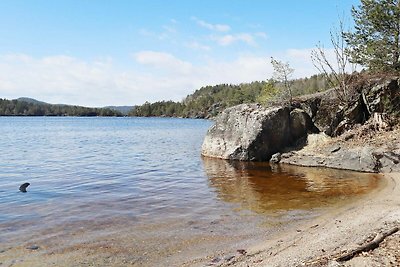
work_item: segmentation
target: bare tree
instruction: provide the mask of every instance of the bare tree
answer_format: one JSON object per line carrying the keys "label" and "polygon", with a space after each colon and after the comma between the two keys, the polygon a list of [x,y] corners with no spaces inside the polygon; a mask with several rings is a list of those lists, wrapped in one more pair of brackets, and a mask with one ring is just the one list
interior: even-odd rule
{"label": "bare tree", "polygon": [[311,58],[314,66],[318,69],[320,73],[324,74],[329,84],[334,87],[337,94],[339,100],[343,103],[347,102],[349,99],[348,76],[347,71],[350,66],[351,68],[351,72],[355,71],[354,65],[350,63],[350,58],[348,52],[347,44],[344,38],[345,29],[344,24],[342,18],[339,21],[339,28],[335,28],[330,31],[330,40],[332,45],[335,58],[335,62],[331,62],[328,58],[327,52],[325,50],[323,46],[320,42],[316,47],[311,53]]}
{"label": "bare tree", "polygon": [[290,67],[289,63],[288,62],[284,63],[271,57],[271,63],[274,69],[273,78],[274,79],[279,82],[282,83],[288,96],[288,100],[289,108],[291,108],[292,100],[291,81],[290,83],[292,73],[294,72],[294,69]]}

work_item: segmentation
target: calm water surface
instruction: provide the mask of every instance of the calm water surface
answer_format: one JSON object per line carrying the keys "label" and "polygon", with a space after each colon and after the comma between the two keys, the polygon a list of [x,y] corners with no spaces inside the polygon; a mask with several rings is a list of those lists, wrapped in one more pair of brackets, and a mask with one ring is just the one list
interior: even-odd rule
{"label": "calm water surface", "polygon": [[[105,242],[110,239],[114,240],[110,253],[121,253],[122,248],[132,247],[126,260],[132,263],[164,263],[173,258],[177,262],[188,257],[184,252],[196,246],[196,253],[190,255],[198,256],[215,251],[223,243],[241,244],[264,236],[272,227],[289,221],[316,216],[330,207],[343,203],[368,192],[379,185],[379,176],[323,169],[298,168],[286,166],[274,167],[261,163],[230,163],[226,161],[201,158],[200,149],[205,133],[213,122],[204,120],[149,118],[58,118],[44,117],[36,118],[0,117],[0,249],[35,243],[45,247],[49,253],[64,253],[66,248],[94,250],[88,243]],[[18,192],[18,186],[25,182],[31,183],[27,193]],[[130,243],[126,240],[136,240]]]}

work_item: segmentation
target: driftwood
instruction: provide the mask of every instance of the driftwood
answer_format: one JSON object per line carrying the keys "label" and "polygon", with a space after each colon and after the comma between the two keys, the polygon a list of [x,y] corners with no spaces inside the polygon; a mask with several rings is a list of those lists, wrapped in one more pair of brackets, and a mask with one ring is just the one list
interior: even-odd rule
{"label": "driftwood", "polygon": [[373,240],[347,253],[337,258],[336,261],[340,262],[343,261],[347,261],[351,259],[358,254],[362,252],[366,252],[374,249],[378,247],[379,245],[386,237],[391,235],[397,232],[400,229],[397,227],[395,227],[390,230],[386,232],[380,233],[377,234]]}

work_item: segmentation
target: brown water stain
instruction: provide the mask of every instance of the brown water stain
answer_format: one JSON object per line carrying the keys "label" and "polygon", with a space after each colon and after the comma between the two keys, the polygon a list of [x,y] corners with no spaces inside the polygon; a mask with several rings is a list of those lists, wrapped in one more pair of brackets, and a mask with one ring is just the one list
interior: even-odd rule
{"label": "brown water stain", "polygon": [[310,168],[285,165],[269,165],[268,163],[246,162],[233,162],[215,159],[203,158],[204,168],[209,179],[210,186],[215,188],[219,198],[224,201],[240,204],[241,209],[248,209],[260,213],[271,213],[279,211],[304,210],[323,207],[328,205],[337,204],[364,194],[379,187],[382,180],[380,175],[376,174],[359,173],[350,171],[339,170],[323,168]]}

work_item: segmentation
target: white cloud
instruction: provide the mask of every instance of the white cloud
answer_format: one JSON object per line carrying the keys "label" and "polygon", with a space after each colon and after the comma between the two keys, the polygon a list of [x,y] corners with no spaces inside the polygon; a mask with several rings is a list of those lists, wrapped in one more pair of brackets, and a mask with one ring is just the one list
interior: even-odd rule
{"label": "white cloud", "polygon": [[249,45],[254,46],[257,44],[252,34],[246,33],[240,33],[238,34],[229,34],[221,36],[213,36],[212,39],[216,41],[219,45],[223,46],[227,46],[232,44],[236,42],[243,42]]}
{"label": "white cloud", "polygon": [[140,51],[132,55],[134,67],[126,67],[123,71],[109,58],[90,61],[86,61],[69,56],[61,55],[37,58],[22,54],[0,55],[0,97],[10,99],[23,96],[32,97],[51,103],[61,103],[94,106],[140,104],[146,101],[169,100],[180,100],[202,86],[223,83],[241,83],[269,79],[273,72],[269,56],[273,56],[279,60],[288,61],[295,70],[294,77],[300,77],[309,76],[317,72],[313,67],[309,58],[309,50],[291,50],[280,54],[270,55],[242,55],[230,61],[210,60],[202,64],[195,64],[178,58],[170,53],[151,51]]}
{"label": "white cloud", "polygon": [[212,24],[199,19],[195,17],[192,17],[192,21],[193,19],[198,25],[202,27],[213,31],[224,32],[230,31],[231,27],[229,25],[223,24]]}
{"label": "white cloud", "polygon": [[[313,66],[311,58],[311,52],[316,48],[311,48],[307,49],[287,49],[286,56],[287,60],[290,60],[296,64],[301,65],[299,64],[304,64],[303,67],[299,67],[299,71],[303,76],[303,77],[313,69],[316,73],[317,72],[316,68]],[[328,61],[337,72],[337,61],[335,51],[332,47],[328,49],[324,49],[324,52]],[[352,73],[355,70],[359,71],[362,69],[361,66],[352,64],[347,64],[346,68],[346,72]]]}
{"label": "white cloud", "polygon": [[133,54],[133,58],[139,63],[144,65],[148,65],[154,68],[166,70],[169,72],[173,72],[185,74],[190,72],[192,68],[192,64],[181,60],[168,53],[163,52],[149,51],[140,51],[140,52]]}

